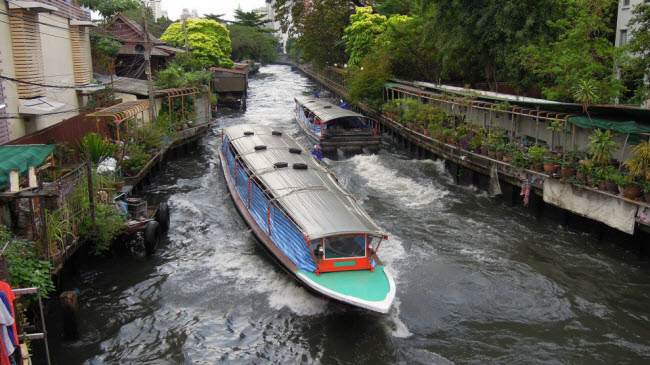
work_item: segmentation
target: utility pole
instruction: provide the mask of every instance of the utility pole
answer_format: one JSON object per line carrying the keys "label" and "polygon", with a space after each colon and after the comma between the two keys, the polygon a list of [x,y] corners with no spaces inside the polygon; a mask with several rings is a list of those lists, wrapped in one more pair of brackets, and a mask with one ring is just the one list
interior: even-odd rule
{"label": "utility pole", "polygon": [[186,25],[187,15],[185,14],[183,14],[183,22],[182,24],[184,36],[184,47],[186,52],[188,52],[189,47],[188,46],[188,41]]}
{"label": "utility pole", "polygon": [[152,76],[151,67],[151,44],[149,39],[149,35],[147,27],[146,16],[146,6],[144,2],[142,4],[142,14],[143,30],[145,41],[145,53],[144,57],[146,64],[146,68],[145,72],[147,76],[148,92],[149,96],[150,110],[150,122],[155,122],[156,120],[155,100],[154,96]]}

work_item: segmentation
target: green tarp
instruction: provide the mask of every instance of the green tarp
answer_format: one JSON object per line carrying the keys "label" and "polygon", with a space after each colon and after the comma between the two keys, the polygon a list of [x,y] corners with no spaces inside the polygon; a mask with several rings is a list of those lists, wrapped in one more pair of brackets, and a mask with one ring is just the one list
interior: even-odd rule
{"label": "green tarp", "polygon": [[0,146],[0,188],[3,188],[8,185],[10,169],[18,169],[21,176],[22,176],[26,173],[30,166],[40,166],[56,147],[56,145],[12,145],[10,146]]}
{"label": "green tarp", "polygon": [[599,129],[606,129],[625,134],[650,133],[650,126],[640,124],[634,121],[615,121],[596,118],[591,118],[591,122],[588,117],[580,116],[572,116],[568,121],[580,127],[588,129],[593,129],[594,126]]}

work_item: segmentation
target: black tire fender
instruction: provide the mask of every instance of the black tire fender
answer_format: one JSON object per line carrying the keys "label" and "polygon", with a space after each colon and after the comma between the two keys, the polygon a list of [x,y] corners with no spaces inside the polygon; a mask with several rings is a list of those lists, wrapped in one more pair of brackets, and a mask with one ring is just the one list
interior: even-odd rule
{"label": "black tire fender", "polygon": [[169,207],[167,203],[163,202],[158,205],[158,209],[156,213],[156,220],[159,224],[162,232],[167,232],[170,226],[170,216]]}
{"label": "black tire fender", "polygon": [[151,221],[146,224],[144,235],[144,243],[145,249],[147,256],[153,255],[157,250],[161,234],[161,229],[159,223],[156,221]]}

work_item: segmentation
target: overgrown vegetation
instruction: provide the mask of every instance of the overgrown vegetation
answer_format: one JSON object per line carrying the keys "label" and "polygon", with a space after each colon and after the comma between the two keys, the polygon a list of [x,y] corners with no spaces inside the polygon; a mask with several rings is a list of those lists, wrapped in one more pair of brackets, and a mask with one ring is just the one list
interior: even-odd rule
{"label": "overgrown vegetation", "polygon": [[7,260],[11,281],[13,287],[41,287],[43,296],[47,297],[49,292],[54,291],[54,285],[51,279],[50,273],[51,267],[50,263],[44,259],[44,253],[41,247],[38,247],[33,241],[15,237],[4,225],[0,225],[0,242],[5,249],[4,254]]}
{"label": "overgrown vegetation", "polygon": [[[202,66],[210,67],[214,66],[216,67],[233,68],[234,64],[230,57],[232,49],[228,30],[223,26],[215,21],[207,19],[188,19],[186,22],[186,28],[187,38],[189,46],[193,47],[192,55],[200,62]],[[183,22],[177,22],[171,24],[160,38],[161,40],[178,47],[184,47],[185,37],[183,30]]]}

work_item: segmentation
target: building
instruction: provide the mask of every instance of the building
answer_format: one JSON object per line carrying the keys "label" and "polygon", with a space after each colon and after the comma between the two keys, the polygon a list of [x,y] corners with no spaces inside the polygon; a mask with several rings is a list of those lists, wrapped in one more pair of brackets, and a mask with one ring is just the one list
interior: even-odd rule
{"label": "building", "polygon": [[[105,28],[113,38],[117,38],[123,43],[119,50],[119,54],[115,63],[115,74],[118,76],[146,80],[144,56],[146,42],[145,41],[144,32],[141,26],[135,21],[126,17],[122,14],[117,14]],[[165,68],[167,64],[172,61],[176,54],[186,52],[182,49],[168,46],[149,32],[148,36],[151,43],[151,66],[152,72]]]}
{"label": "building", "polygon": [[163,17],[163,12],[161,6],[161,0],[150,0],[148,5],[151,9],[155,20],[156,20],[161,17]]}
{"label": "building", "polygon": [[99,89],[92,85],[92,63],[88,27],[94,26],[87,13],[77,5],[65,0],[42,0],[38,1],[0,0],[0,104],[7,104],[0,112],[0,143],[4,143],[22,136],[48,127],[79,114],[85,105],[87,91]]}

